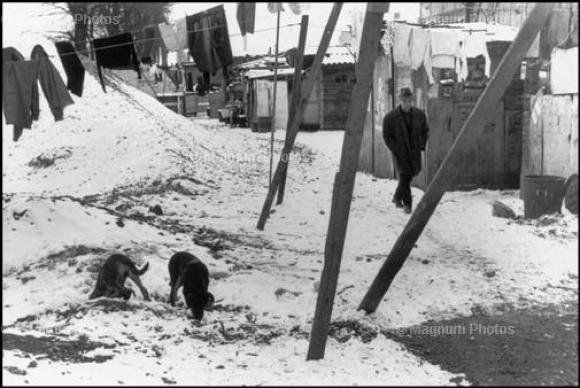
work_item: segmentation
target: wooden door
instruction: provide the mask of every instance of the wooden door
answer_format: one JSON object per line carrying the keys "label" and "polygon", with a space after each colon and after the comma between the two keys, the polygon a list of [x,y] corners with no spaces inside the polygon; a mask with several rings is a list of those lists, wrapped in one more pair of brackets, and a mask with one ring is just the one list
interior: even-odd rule
{"label": "wooden door", "polygon": [[[502,188],[504,177],[504,129],[503,101],[499,101],[494,111],[494,115],[489,117],[489,121],[483,124],[476,135],[469,139],[465,148],[457,150],[458,157],[462,160],[454,190],[469,190],[477,188],[484,188],[495,189]],[[453,136],[456,137],[467,118],[475,106],[475,102],[455,102],[453,110]]]}
{"label": "wooden door", "polygon": [[428,100],[427,117],[429,129],[429,134],[425,156],[425,161],[422,173],[414,179],[418,181],[422,174],[425,189],[433,178],[451,146],[455,137],[454,135],[452,119],[453,111],[453,102],[449,99],[435,99]]}
{"label": "wooden door", "polygon": [[519,188],[519,181],[521,172],[522,152],[522,135],[523,111],[509,110],[505,112],[505,123],[504,156],[504,177],[503,188],[508,189],[515,189]]}

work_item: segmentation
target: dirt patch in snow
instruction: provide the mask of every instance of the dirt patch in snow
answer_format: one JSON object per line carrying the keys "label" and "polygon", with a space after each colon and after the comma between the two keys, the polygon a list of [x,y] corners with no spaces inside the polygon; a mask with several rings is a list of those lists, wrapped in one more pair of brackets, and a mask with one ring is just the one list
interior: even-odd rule
{"label": "dirt patch in snow", "polygon": [[29,161],[28,166],[35,168],[46,168],[51,166],[55,164],[56,160],[61,159],[66,159],[72,157],[72,152],[70,148],[66,147],[61,148],[41,153],[41,154]]}
{"label": "dirt patch in snow", "polygon": [[[175,314],[169,306],[158,304],[153,305],[138,303],[131,303],[120,299],[104,298],[99,298],[82,303],[77,303],[65,304],[65,307],[57,310],[53,309],[47,309],[40,315],[31,315],[20,318],[15,322],[14,326],[22,323],[40,321],[43,316],[52,315],[55,322],[65,322],[65,324],[60,326],[61,329],[69,323],[72,318],[80,318],[87,314],[88,310],[101,311],[106,313],[119,312],[124,312],[147,311],[158,317],[163,318]],[[35,329],[40,328],[34,323],[31,328]]]}
{"label": "dirt patch in snow", "polygon": [[437,322],[431,321],[413,329],[405,328],[385,333],[386,336],[403,344],[414,354],[451,372],[458,373],[465,373],[467,380],[476,385],[506,386],[521,385],[578,385],[578,308],[575,302],[564,306],[550,306],[526,310],[512,310],[500,315],[476,315]]}
{"label": "dirt patch in snow", "polygon": [[189,337],[197,339],[208,343],[212,345],[221,345],[242,342],[248,342],[254,344],[270,344],[272,340],[285,334],[287,330],[267,324],[257,324],[252,322],[236,324],[235,326],[230,326],[226,327],[222,320],[209,328],[200,329],[196,328],[190,329],[184,329],[184,334]]}
{"label": "dirt patch in snow", "polygon": [[207,186],[207,184],[194,178],[185,176],[175,176],[165,180],[157,179],[150,181],[144,181],[128,186],[117,187],[112,191],[101,196],[104,204],[109,205],[115,203],[121,198],[133,199],[148,195],[161,195],[173,192],[188,196],[196,196],[206,194],[209,190],[205,187],[202,189],[198,186]]}
{"label": "dirt patch in snow", "polygon": [[78,263],[77,257],[91,254],[96,255],[102,255],[109,251],[109,250],[102,248],[83,245],[73,245],[71,246],[67,246],[62,250],[52,253],[45,257],[39,259],[33,264],[28,264],[19,269],[13,269],[6,274],[10,275],[14,274],[24,283],[35,278],[35,277],[25,276],[35,270],[45,268],[53,271],[58,264],[66,263],[70,266],[77,266],[77,272],[79,272],[90,263]]}
{"label": "dirt patch in snow", "polygon": [[329,336],[336,339],[339,342],[346,342],[354,337],[360,339],[364,343],[368,343],[377,338],[378,334],[377,330],[361,323],[355,320],[341,320],[339,321],[335,321],[330,324],[329,331]]}
{"label": "dirt patch in snow", "polygon": [[235,234],[217,230],[203,226],[196,229],[193,240],[197,245],[207,247],[215,258],[220,258],[219,251],[230,249],[239,246],[243,246],[262,249],[267,249],[272,248],[271,243],[260,237],[255,237],[239,234]]}
{"label": "dirt patch in snow", "polygon": [[[40,355],[45,356],[37,358],[47,358],[53,361],[63,361],[75,363],[79,363],[94,362],[101,363],[113,358],[113,356],[105,355],[96,355],[93,357],[86,357],[85,353],[101,347],[109,349],[116,347],[114,345],[91,341],[81,336],[78,340],[64,340],[54,337],[43,336],[37,337],[29,335],[20,335],[8,333],[2,333],[2,346],[3,350],[18,350],[26,354]],[[7,370],[12,373],[16,373],[15,371]]]}
{"label": "dirt patch in snow", "polygon": [[[570,229],[570,219],[565,217],[562,213],[553,213],[555,214],[544,215],[535,219],[528,219],[521,216],[516,217],[513,221],[509,221],[508,224],[515,223],[521,225],[528,225],[533,227],[532,232],[538,236],[546,239],[565,240],[574,240],[578,238],[578,232]],[[578,220],[576,218],[573,222],[577,224]]]}

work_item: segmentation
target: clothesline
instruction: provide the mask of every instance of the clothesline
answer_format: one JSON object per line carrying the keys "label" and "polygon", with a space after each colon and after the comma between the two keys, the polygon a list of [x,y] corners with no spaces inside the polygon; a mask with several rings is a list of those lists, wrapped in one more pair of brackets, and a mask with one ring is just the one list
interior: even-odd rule
{"label": "clothesline", "polygon": [[[413,23],[412,22],[400,21],[394,21],[394,23],[403,24],[414,26],[421,27],[425,29],[438,28],[445,28],[458,30],[467,32],[469,31],[474,32],[478,32],[489,31],[486,29],[473,29],[465,28],[465,26],[458,26],[450,25],[454,23],[438,24]],[[461,22],[458,24],[468,24],[470,23]]]}
{"label": "clothesline", "polygon": [[[513,7],[512,8],[508,7],[495,7],[493,8],[480,8],[480,11],[484,13],[490,11],[516,11],[520,9]],[[552,10],[553,11],[561,12],[566,11],[570,11],[572,8],[572,6],[563,6],[555,5]],[[453,11],[449,11],[442,13],[433,15],[429,15],[428,17],[447,16],[454,16],[450,13]],[[456,8],[454,11],[458,12],[465,11],[465,8]],[[476,8],[471,9],[475,12],[477,12]],[[575,3],[568,3],[573,5]],[[533,7],[528,8],[531,10]]]}
{"label": "clothesline", "polygon": [[[94,49],[95,51],[102,50],[115,47],[119,47],[133,44],[137,43],[150,41],[157,40],[162,40],[162,37],[157,37],[155,38],[151,38],[134,40],[131,42],[115,45],[109,45]],[[210,28],[193,30],[187,30],[186,33],[193,32],[198,32],[211,29],[220,28],[227,25],[219,25]],[[58,55],[47,55],[51,58],[55,58],[64,56],[69,55],[78,55],[74,52]],[[279,27],[282,28],[292,27],[301,24],[299,23],[290,23]],[[275,26],[274,28],[268,28],[259,30],[255,30],[254,33],[276,30]],[[242,34],[239,33],[235,34],[229,34],[230,37],[236,36],[240,36]],[[41,59],[30,59],[30,61],[37,61]],[[127,33],[127,31],[123,32],[119,32],[118,34]],[[16,62],[14,61],[2,61],[5,62]]]}

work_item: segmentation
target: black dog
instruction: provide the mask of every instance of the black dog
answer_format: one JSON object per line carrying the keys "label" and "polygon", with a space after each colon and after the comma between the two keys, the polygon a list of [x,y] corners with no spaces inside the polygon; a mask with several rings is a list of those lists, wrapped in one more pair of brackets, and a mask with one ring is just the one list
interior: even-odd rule
{"label": "black dog", "polygon": [[127,301],[134,292],[124,286],[127,277],[131,278],[139,288],[145,300],[149,300],[148,292],[141,282],[139,276],[145,273],[148,269],[148,262],[139,271],[133,261],[123,254],[113,254],[106,260],[99,273],[95,288],[89,297],[90,300],[101,296],[110,297],[121,297]]}
{"label": "black dog", "polygon": [[215,300],[213,295],[208,292],[209,278],[209,272],[207,266],[196,257],[189,253],[185,252],[178,252],[171,257],[168,267],[170,276],[170,284],[171,288],[170,295],[170,304],[173,306],[175,302],[177,292],[179,287],[183,286],[183,294],[187,305],[191,310],[195,319],[202,320],[204,313],[204,309],[208,310],[212,307]]}

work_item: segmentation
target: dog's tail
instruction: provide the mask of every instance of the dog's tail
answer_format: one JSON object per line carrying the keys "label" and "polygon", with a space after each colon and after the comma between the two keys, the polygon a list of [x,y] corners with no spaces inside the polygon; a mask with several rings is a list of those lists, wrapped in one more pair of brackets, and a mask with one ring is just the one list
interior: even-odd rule
{"label": "dog's tail", "polygon": [[148,269],[149,267],[149,263],[147,262],[139,271],[135,265],[135,271],[139,276],[144,274]]}

